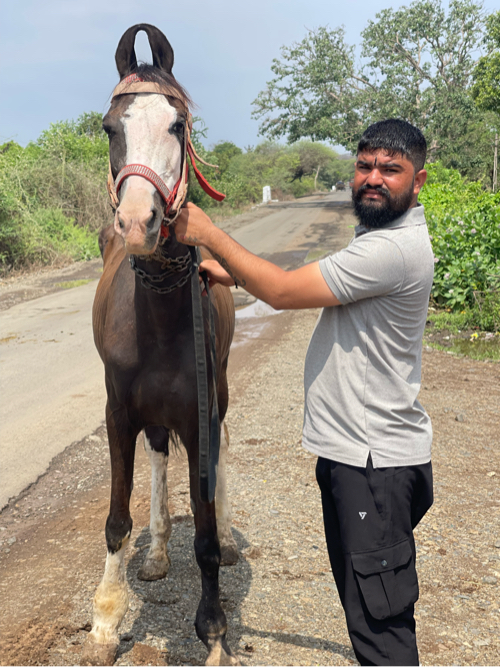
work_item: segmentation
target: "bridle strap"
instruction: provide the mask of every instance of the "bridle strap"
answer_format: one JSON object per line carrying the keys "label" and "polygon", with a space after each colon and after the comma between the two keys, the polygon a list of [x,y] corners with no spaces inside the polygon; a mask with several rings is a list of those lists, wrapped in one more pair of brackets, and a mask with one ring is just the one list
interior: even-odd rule
{"label": "bridle strap", "polygon": [[[215,336],[215,324],[212,309],[212,300],[213,296],[209,288],[206,272],[199,272],[201,257],[199,249],[189,245],[189,250],[191,257],[191,279],[192,309],[198,395],[199,441],[199,473],[200,495],[203,502],[213,502],[215,495],[220,446],[220,422],[217,397],[217,376]],[[213,387],[209,388],[207,368],[207,352],[205,338],[205,325],[199,276],[202,277],[208,300],[209,340],[208,359],[210,363]],[[210,402],[210,393],[212,398]]]}
{"label": "bridle strap", "polygon": [[[168,205],[173,203],[172,193],[168,188],[168,187],[158,174],[148,167],[140,164],[128,164],[119,173],[115,181],[115,190],[118,193],[123,182],[128,176],[140,176],[153,184],[158,191],[165,203]],[[176,185],[177,188],[179,181]]]}
{"label": "bridle strap", "polygon": [[184,102],[178,90],[164,82],[148,82],[141,80],[137,74],[131,74],[120,81],[113,91],[111,98],[113,100],[116,96],[124,94],[149,93],[166,95],[167,96],[174,97]]}

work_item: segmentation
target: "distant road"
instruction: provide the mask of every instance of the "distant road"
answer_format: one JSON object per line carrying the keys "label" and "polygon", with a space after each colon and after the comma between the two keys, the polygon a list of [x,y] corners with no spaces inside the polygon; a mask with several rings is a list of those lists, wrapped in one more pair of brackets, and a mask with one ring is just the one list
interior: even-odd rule
{"label": "distant road", "polygon": [[[104,419],[105,398],[103,366],[94,347],[91,324],[91,311],[97,280],[85,285],[20,303],[0,313],[0,508],[46,471],[52,458],[72,443],[82,439],[96,429]],[[344,220],[350,191],[317,198],[308,197],[297,201],[275,204],[235,219],[225,226],[235,239],[254,253],[269,257],[284,267],[301,264],[308,252],[326,241],[325,228],[331,232],[331,252],[336,242],[343,246],[352,233]]]}

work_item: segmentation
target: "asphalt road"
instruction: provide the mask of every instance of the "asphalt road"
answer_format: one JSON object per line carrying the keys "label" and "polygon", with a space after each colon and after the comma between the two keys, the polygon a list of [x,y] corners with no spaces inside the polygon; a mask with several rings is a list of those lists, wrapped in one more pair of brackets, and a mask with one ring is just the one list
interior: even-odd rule
{"label": "asphalt road", "polygon": [[[0,509],[46,471],[53,457],[72,443],[80,440],[97,428],[104,420],[105,395],[102,364],[94,347],[91,324],[91,307],[98,281],[94,280],[85,285],[20,303],[2,312],[0,318],[0,458],[1,467]],[[243,216],[224,225],[235,239],[254,253],[270,258],[284,267],[301,264],[312,252],[321,255],[325,249],[331,251],[345,244],[352,232],[350,216],[345,220],[350,192],[271,205]]]}

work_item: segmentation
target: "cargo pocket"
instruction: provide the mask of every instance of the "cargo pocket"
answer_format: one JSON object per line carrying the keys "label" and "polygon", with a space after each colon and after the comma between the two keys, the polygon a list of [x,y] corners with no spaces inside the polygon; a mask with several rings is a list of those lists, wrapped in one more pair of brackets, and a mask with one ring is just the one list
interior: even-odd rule
{"label": "cargo pocket", "polygon": [[417,601],[419,593],[417,575],[410,542],[406,540],[394,545],[373,551],[360,553],[351,553],[353,567],[357,581],[367,608],[372,617],[378,620],[396,616],[406,610],[409,606]]}

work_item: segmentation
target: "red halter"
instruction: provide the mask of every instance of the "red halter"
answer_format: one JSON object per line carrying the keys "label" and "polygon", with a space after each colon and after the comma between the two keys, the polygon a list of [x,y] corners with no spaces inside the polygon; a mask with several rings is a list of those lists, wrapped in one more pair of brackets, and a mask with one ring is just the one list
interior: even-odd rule
{"label": "red halter", "polygon": [[[169,212],[173,204],[182,181],[182,174],[171,192],[166,184],[157,173],[147,166],[138,164],[128,164],[118,174],[115,180],[115,189],[117,196],[125,179],[130,176],[140,176],[153,184],[160,194],[165,203],[164,218],[167,218]],[[211,197],[217,201],[223,201],[226,195],[219,192],[210,185],[198,168],[196,164],[194,151],[190,141],[187,143],[187,153],[191,161],[193,170],[198,181],[203,190]],[[162,223],[161,236],[169,237],[168,226]],[[188,166],[186,163],[185,176],[185,181],[187,184],[188,176]]]}

